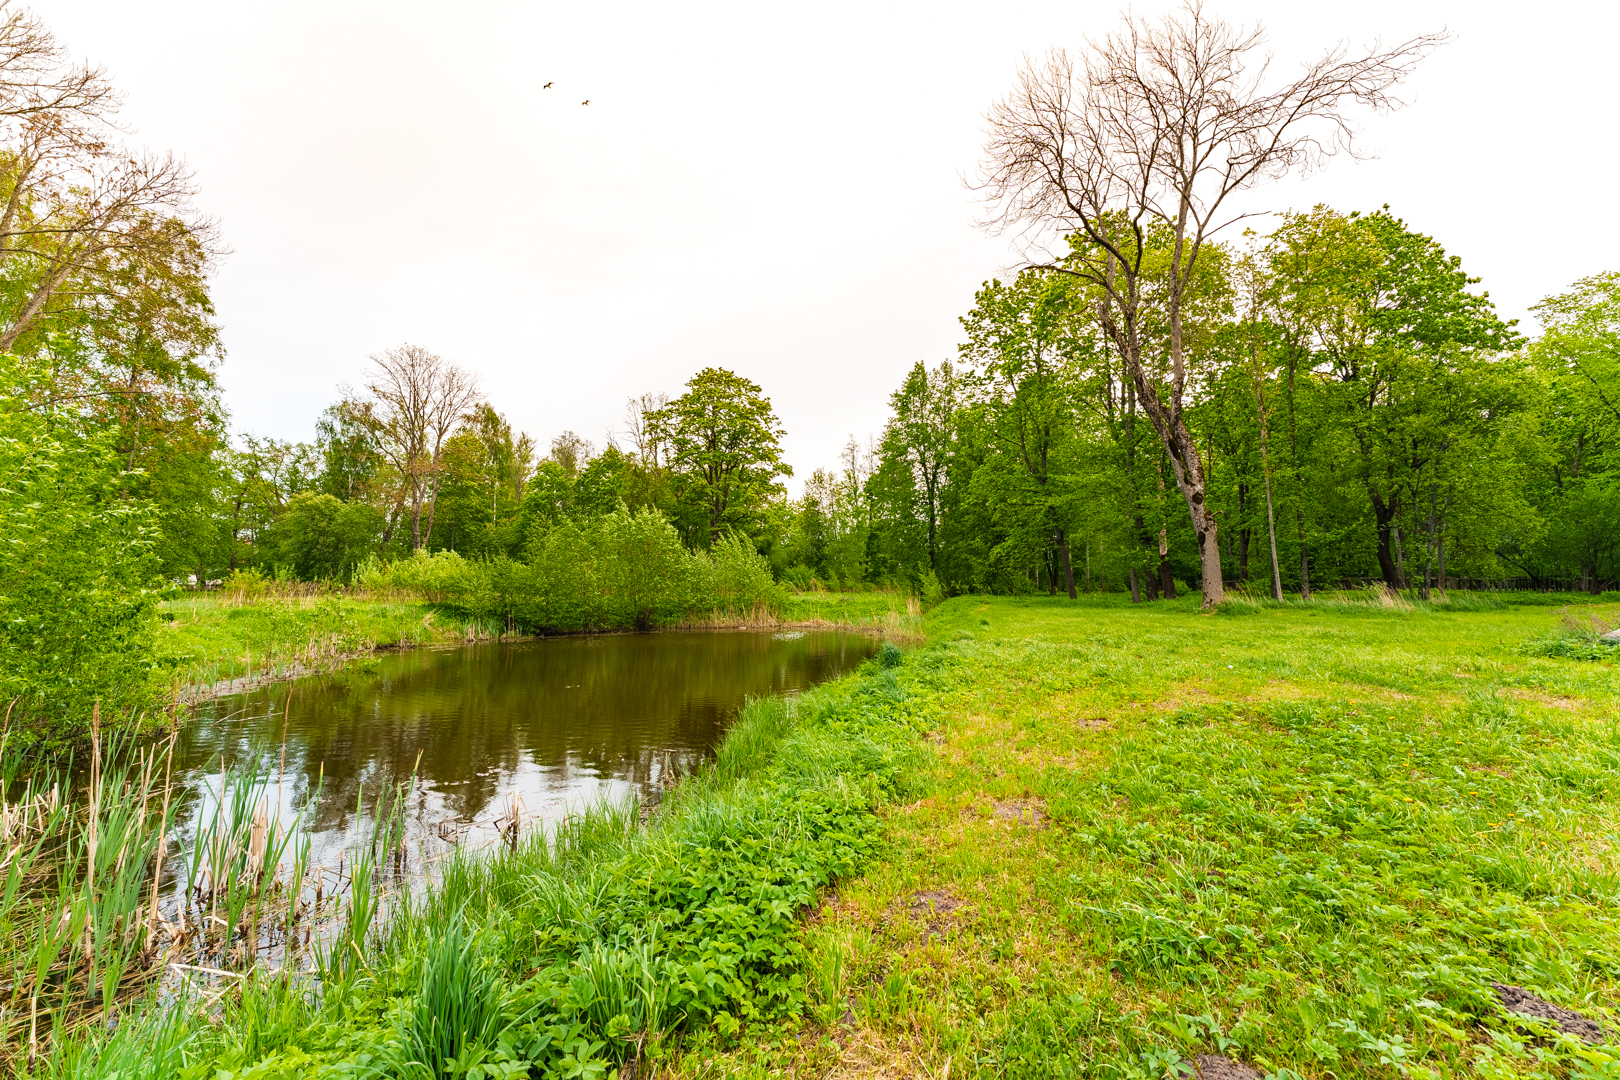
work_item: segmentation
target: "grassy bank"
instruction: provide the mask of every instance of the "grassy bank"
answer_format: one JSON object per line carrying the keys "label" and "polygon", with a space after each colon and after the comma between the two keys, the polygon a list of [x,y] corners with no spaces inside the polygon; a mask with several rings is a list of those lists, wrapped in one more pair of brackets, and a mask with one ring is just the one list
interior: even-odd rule
{"label": "grassy bank", "polygon": [[[1562,613],[1542,606],[1469,611],[1343,604],[1199,615],[1193,601],[1145,606],[959,597],[928,615],[931,646],[909,661],[941,722],[928,794],[888,815],[888,853],[823,909],[808,936],[811,978],[822,985],[820,1027],[743,1051],[688,1057],[681,1076],[803,1075],[915,1077],[1190,1076],[1195,1055],[1221,1053],[1280,1077],[1615,1077],[1616,1053],[1504,1014],[1491,983],[1512,984],[1620,1030],[1620,723],[1620,665],[1526,654],[1524,643],[1560,633]],[[1620,606],[1609,603],[1569,614],[1616,622]]]}
{"label": "grassy bank", "polygon": [[908,592],[891,591],[847,592],[806,591],[789,593],[780,616],[788,624],[817,627],[867,629],[878,629],[895,636],[920,638],[922,626],[921,609],[916,597]]}
{"label": "grassy bank", "polygon": [[[452,857],[425,898],[379,892],[375,860],[351,866],[346,896],[323,936],[237,975],[222,974],[155,932],[144,971],[182,960],[196,988],[175,1001],[148,995],[97,1008],[95,1025],[49,1036],[34,1075],[53,1077],[149,1078],[392,1077],[607,1077],[630,1061],[658,1063],[705,1031],[733,1041],[740,1031],[791,1022],[809,1007],[801,918],[827,886],[864,866],[880,844],[877,806],[915,798],[927,707],[908,692],[897,669],[900,653],[891,646],[855,676],[799,696],[751,703],[723,742],[713,768],[678,787],[641,829],[636,806],[602,807],[575,815],[553,834],[531,832],[512,850]],[[57,1000],[81,1000],[98,992],[92,975],[71,948],[52,980]],[[286,918],[294,942],[311,914]],[[232,956],[230,941],[217,940],[212,954]]]}
{"label": "grassy bank", "polygon": [[492,635],[499,628],[455,617],[417,600],[328,595],[245,598],[227,593],[187,594],[161,603],[156,652],[161,666],[173,672],[188,697],[245,688],[256,682],[321,670],[379,649],[455,643],[475,634]]}

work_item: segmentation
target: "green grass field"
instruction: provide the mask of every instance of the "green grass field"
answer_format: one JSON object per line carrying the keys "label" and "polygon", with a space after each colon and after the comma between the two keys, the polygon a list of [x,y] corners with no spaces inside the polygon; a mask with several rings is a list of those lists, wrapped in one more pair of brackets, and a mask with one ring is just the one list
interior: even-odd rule
{"label": "green grass field", "polygon": [[162,602],[156,647],[161,665],[173,670],[184,687],[205,687],[237,679],[282,676],[326,667],[377,648],[449,643],[465,639],[468,625],[422,602],[340,597],[263,598],[242,602],[226,594],[187,595]]}
{"label": "green grass field", "polygon": [[915,597],[908,593],[887,591],[859,592],[834,592],[808,591],[789,593],[782,617],[785,622],[878,628],[901,634],[917,634],[921,624],[921,612]]}
{"label": "green grass field", "polygon": [[[821,1011],[812,1026],[738,1050],[700,1042],[685,1057],[680,1074],[867,1077],[1193,1076],[1192,1057],[1220,1052],[1278,1077],[1620,1077],[1618,1054],[1504,1015],[1490,984],[1517,985],[1620,1031],[1620,675],[1615,662],[1529,657],[1519,647],[1558,630],[1562,613],[1546,606],[1457,611],[1335,604],[1204,615],[1189,601],[1144,605],[967,597],[945,603],[926,618],[931,645],[907,657],[900,684],[937,719],[928,796],[887,811],[888,851],[862,878],[843,884],[807,924],[808,980]],[[1571,613],[1619,620],[1612,602]]]}

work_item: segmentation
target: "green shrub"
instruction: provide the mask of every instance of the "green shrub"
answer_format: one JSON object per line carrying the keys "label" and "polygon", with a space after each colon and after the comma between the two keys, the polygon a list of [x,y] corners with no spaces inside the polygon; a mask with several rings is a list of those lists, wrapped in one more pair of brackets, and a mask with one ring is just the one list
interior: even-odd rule
{"label": "green shrub", "polygon": [[929,569],[922,574],[919,581],[921,602],[924,610],[928,610],[943,602],[946,598],[943,586],[938,576],[933,570]]}
{"label": "green shrub", "polygon": [[377,510],[362,503],[346,503],[327,493],[301,492],[291,497],[283,513],[263,539],[266,552],[279,566],[286,566],[297,579],[308,581],[332,581],[348,579],[365,557],[380,526]]}
{"label": "green shrub", "polygon": [[503,556],[469,561],[452,552],[422,553],[387,567],[370,562],[357,568],[356,581],[367,589],[407,591],[473,618],[496,619],[531,629],[566,631],[652,628],[676,624],[684,619],[751,614],[761,608],[780,612],[787,592],[773,581],[769,564],[744,538],[723,537],[709,553],[686,551],[674,526],[657,510],[632,511],[621,504],[614,512],[584,523],[563,519],[549,529],[536,531],[522,561]]}
{"label": "green shrub", "polygon": [[0,397],[0,709],[10,709],[12,726],[32,738],[70,738],[87,727],[93,703],[99,700],[104,714],[134,711],[150,703],[156,691],[152,631],[155,627],[156,513],[150,504],[121,493],[121,458],[105,440],[74,435],[65,421],[10,408]]}
{"label": "green shrub", "polygon": [[1516,651],[1528,656],[1594,661],[1607,661],[1620,660],[1620,644],[1602,640],[1597,634],[1561,630],[1550,634],[1530,639],[1520,645]]}

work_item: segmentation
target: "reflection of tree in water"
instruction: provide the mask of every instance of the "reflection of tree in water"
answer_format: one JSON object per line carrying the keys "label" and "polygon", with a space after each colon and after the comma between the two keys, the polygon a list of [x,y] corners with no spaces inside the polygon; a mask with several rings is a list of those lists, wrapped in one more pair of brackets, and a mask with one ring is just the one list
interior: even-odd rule
{"label": "reflection of tree in water", "polygon": [[874,651],[872,640],[852,634],[814,633],[787,640],[768,634],[738,632],[581,637],[397,654],[383,659],[380,672],[349,672],[265,690],[221,704],[249,719],[198,723],[183,738],[177,763],[189,769],[217,769],[221,753],[230,762],[257,758],[262,770],[277,771],[285,728],[286,788],[303,794],[323,782],[321,803],[311,823],[316,829],[343,828],[363,793],[368,814],[381,785],[407,782],[413,770],[442,797],[447,812],[465,820],[482,811],[519,769],[539,774],[544,790],[566,790],[579,778],[623,779],[645,793],[658,783],[667,751],[675,773],[685,773],[710,751],[745,699],[807,688],[847,670]]}

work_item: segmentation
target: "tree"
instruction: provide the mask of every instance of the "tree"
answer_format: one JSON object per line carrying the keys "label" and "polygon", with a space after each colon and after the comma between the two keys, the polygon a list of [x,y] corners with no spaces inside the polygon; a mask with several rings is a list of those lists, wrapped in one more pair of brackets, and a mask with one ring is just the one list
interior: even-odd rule
{"label": "tree", "polygon": [[374,485],[383,466],[382,458],[367,426],[347,401],[341,401],[325,409],[316,422],[316,448],[321,462],[318,484],[321,491],[346,502],[375,496]]}
{"label": "tree", "polygon": [[187,168],[172,156],[133,152],[116,141],[119,98],[102,69],[73,64],[49,30],[27,11],[0,9],[0,130],[6,146],[0,162],[0,350],[30,352],[64,312],[80,312],[100,301],[116,303],[122,290],[150,288],[150,271],[164,272],[191,259],[205,264],[217,249],[213,224],[192,209],[193,181]]}
{"label": "tree", "polygon": [[1075,354],[1085,347],[1074,336],[1085,324],[1070,311],[1077,292],[1066,279],[1030,272],[1009,285],[993,282],[980,290],[974,310],[962,321],[968,340],[961,348],[966,395],[979,415],[992,453],[974,477],[975,492],[998,508],[1007,535],[994,556],[1010,568],[1042,563],[1048,591],[1055,591],[1060,581],[1072,600],[1076,594],[1067,534],[1076,516],[1075,419]]}
{"label": "tree", "polygon": [[[982,185],[992,204],[988,227],[1026,229],[1037,236],[1052,230],[1072,238],[1067,256],[1033,262],[1045,271],[1076,276],[1099,288],[1099,320],[1124,361],[1138,401],[1166,450],[1199,544],[1205,607],[1219,603],[1224,594],[1216,522],[1209,508],[1204,459],[1185,419],[1189,375],[1183,337],[1183,299],[1206,243],[1235,218],[1227,202],[1246,188],[1352,148],[1349,112],[1354,105],[1384,111],[1398,104],[1390,92],[1443,37],[1421,36],[1391,50],[1350,58],[1342,45],[1306,68],[1304,75],[1274,89],[1264,89],[1263,30],[1245,30],[1206,16],[1196,1],[1157,23],[1127,15],[1122,30],[1092,44],[1079,62],[1060,49],[1021,70],[1015,91],[991,108]],[[1170,263],[1151,280],[1147,231],[1155,223],[1171,231]],[[1168,341],[1166,355],[1150,355],[1143,342],[1153,321],[1163,321]]]}
{"label": "tree", "polygon": [[776,478],[793,474],[782,458],[780,440],[784,432],[760,386],[725,369],[705,368],[686,383],[686,392],[649,417],[655,428],[657,442],[666,448],[668,468],[683,482],[686,495],[702,516],[708,545],[714,544],[728,529],[752,526],[767,497],[780,489]]}
{"label": "tree", "polygon": [[1620,410],[1620,273],[1607,272],[1580,279],[1567,291],[1548,297],[1533,307],[1545,330],[1531,350],[1531,359],[1544,382],[1546,449],[1537,467],[1532,496],[1551,526],[1541,542],[1513,545],[1512,559],[1538,580],[1576,577],[1584,588],[1594,593],[1620,578]]}
{"label": "tree", "polygon": [[954,420],[960,394],[959,378],[948,360],[930,370],[920,361],[913,366],[901,388],[891,395],[890,402],[893,414],[883,433],[881,461],[900,469],[910,481],[906,486],[916,493],[917,508],[926,526],[927,569],[939,571],[938,538],[943,492],[954,435]]}
{"label": "tree", "polygon": [[596,452],[592,443],[569,429],[552,440],[549,458],[554,462],[571,478],[577,477],[590,462]]}
{"label": "tree", "polygon": [[362,502],[346,503],[324,492],[304,491],[292,496],[271,530],[268,539],[278,565],[289,567],[299,579],[309,581],[339,581],[348,578],[370,549],[377,530],[376,511]]}
{"label": "tree", "polygon": [[[1308,213],[1288,215],[1270,241],[1270,311],[1291,347],[1305,351],[1307,370],[1322,381],[1331,407],[1349,440],[1353,476],[1366,495],[1373,514],[1379,574],[1392,589],[1408,587],[1405,546],[1414,538],[1401,536],[1402,518],[1428,499],[1439,514],[1441,497],[1413,485],[1440,483],[1436,470],[1453,469],[1465,445],[1480,450],[1479,433],[1500,421],[1517,395],[1488,359],[1519,344],[1519,335],[1497,317],[1487,294],[1470,292],[1475,280],[1432,238],[1413,231],[1388,211],[1345,215],[1319,206]],[[1431,547],[1439,539],[1440,517],[1430,516]],[[1473,473],[1476,489],[1490,474]]]}
{"label": "tree", "polygon": [[[432,531],[440,478],[441,455],[446,441],[481,397],[475,377],[421,347],[407,344],[370,357],[372,370],[364,388],[369,396],[347,395],[345,405],[353,419],[368,432],[376,448],[395,474],[394,511],[409,507],[412,551],[421,548]],[[383,538],[385,544],[396,525],[391,521]],[[427,511],[426,529],[422,520],[424,506]]]}

